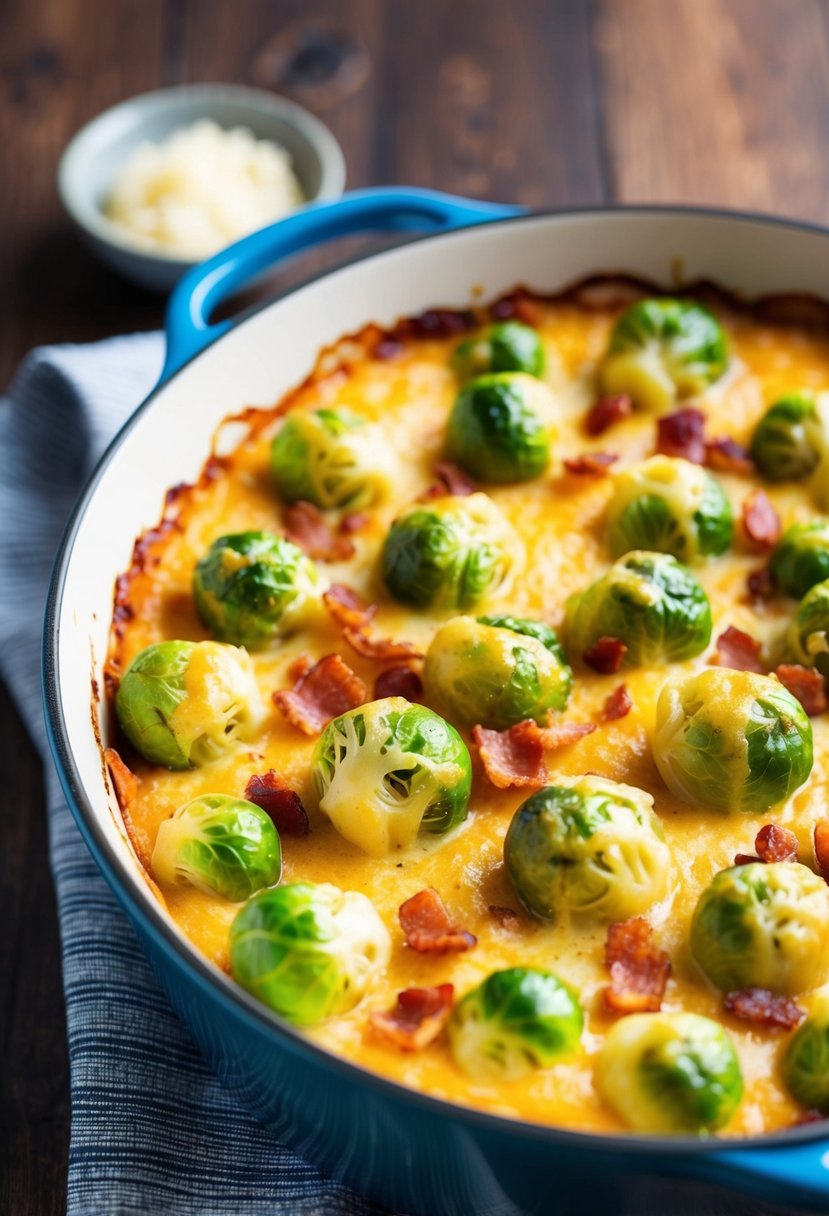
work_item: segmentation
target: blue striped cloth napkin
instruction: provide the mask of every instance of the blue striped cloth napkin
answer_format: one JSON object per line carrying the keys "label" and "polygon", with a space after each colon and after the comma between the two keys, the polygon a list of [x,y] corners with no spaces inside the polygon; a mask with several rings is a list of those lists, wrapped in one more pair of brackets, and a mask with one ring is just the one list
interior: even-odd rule
{"label": "blue striped cloth napkin", "polygon": [[71,1072],[72,1111],[67,1216],[371,1216],[380,1210],[318,1173],[249,1117],[219,1085],[172,1011],[147,964],[131,928],[88,853],[66,805],[48,755],[39,691],[41,614],[53,557],[71,507],[110,438],[152,387],[161,369],[163,341],[158,333],[115,339],[89,346],[58,346],[32,352],[0,405],[0,667],[46,765],[50,849],[59,909]]}

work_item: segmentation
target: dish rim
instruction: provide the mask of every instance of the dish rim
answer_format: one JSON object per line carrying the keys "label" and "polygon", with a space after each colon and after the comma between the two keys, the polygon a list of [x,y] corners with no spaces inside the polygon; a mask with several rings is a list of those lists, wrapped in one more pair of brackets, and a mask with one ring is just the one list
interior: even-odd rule
{"label": "dish rim", "polygon": [[[382,1099],[413,1104],[424,1113],[472,1124],[491,1134],[548,1142],[588,1152],[606,1150],[609,1154],[708,1157],[755,1149],[792,1148],[829,1140],[829,1128],[819,1122],[759,1135],[726,1138],[653,1135],[634,1132],[608,1133],[565,1128],[493,1113],[411,1088],[372,1071],[321,1046],[264,1006],[201,955],[193,944],[170,925],[148,887],[140,899],[120,878],[122,862],[99,826],[69,745],[59,681],[59,626],[64,588],[76,537],[95,498],[97,487],[117,451],[124,445],[135,425],[170,383],[205,351],[201,349],[156,385],[116,432],[86,483],[68,519],[55,557],[46,604],[42,641],[42,693],[48,741],[66,799],[86,843],[120,903],[188,977],[226,1005],[231,1015],[251,1024],[248,1028],[271,1037],[275,1045],[309,1057],[316,1066],[333,1069],[344,1081],[368,1086]],[[649,215],[702,216],[794,230],[829,239],[829,226],[760,212],[683,204],[636,204],[547,208],[476,223],[474,228],[485,229],[543,218],[570,218],[584,216]],[[366,261],[390,259],[404,246],[447,239],[473,226],[466,225],[447,231],[416,236],[387,249],[354,255],[244,309],[234,317],[231,330],[218,335],[207,349],[264,310],[336,272]],[[584,277],[600,272],[587,270]]]}

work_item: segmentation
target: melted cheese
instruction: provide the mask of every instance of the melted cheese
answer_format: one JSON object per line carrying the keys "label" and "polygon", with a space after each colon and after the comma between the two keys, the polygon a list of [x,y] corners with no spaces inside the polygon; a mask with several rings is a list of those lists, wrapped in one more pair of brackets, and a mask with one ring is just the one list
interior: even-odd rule
{"label": "melted cheese", "polygon": [[[408,848],[374,859],[340,836],[318,806],[307,773],[314,742],[296,731],[271,707],[257,735],[237,750],[196,771],[177,773],[138,763],[139,793],[128,809],[136,848],[146,862],[160,825],[179,805],[204,792],[241,793],[249,776],[272,767],[301,792],[312,819],[309,837],[284,837],[285,878],[327,882],[369,895],[392,934],[392,952],[384,978],[352,1012],[309,1032],[316,1041],[369,1069],[433,1095],[535,1122],[611,1132],[621,1126],[593,1088],[592,1061],[611,1022],[602,1006],[606,926],[579,921],[551,926],[522,916],[502,924],[487,911],[491,905],[519,908],[501,861],[504,835],[524,792],[494,790],[476,769],[468,820],[447,837],[417,838]],[[688,926],[700,890],[739,852],[751,852],[756,830],[770,817],[796,832],[804,861],[812,860],[812,824],[824,815],[829,786],[829,719],[814,719],[816,763],[808,784],[765,819],[718,814],[674,800],[658,776],[651,752],[656,697],[667,676],[704,667],[705,655],[689,663],[624,673],[635,710],[549,758],[552,776],[591,771],[650,791],[675,862],[670,890],[648,915],[674,967],[662,1008],[697,1012],[724,1021],[740,1055],[746,1095],[725,1134],[752,1134],[789,1125],[798,1113],[778,1074],[781,1037],[728,1017],[689,957]],[[559,437],[549,473],[529,483],[487,489],[520,539],[522,571],[483,607],[561,624],[566,599],[608,569],[604,516],[612,479],[567,476],[560,461],[591,448],[613,449],[622,469],[652,453],[654,415],[636,414],[595,441],[586,440],[578,422],[595,395],[595,372],[616,313],[582,310],[568,301],[540,305],[550,388],[555,396]],[[391,520],[431,482],[457,383],[449,363],[453,340],[407,341],[400,357],[387,361],[350,357],[347,369],[320,373],[292,397],[291,408],[348,407],[376,424],[400,465],[392,496],[373,511],[369,527],[355,535],[356,558],[319,566],[322,577],[347,583],[379,606],[376,632],[427,646],[434,631],[452,612],[412,612],[387,600],[376,572],[382,542]],[[367,1012],[391,1007],[400,989],[451,982],[460,995],[496,969],[520,964],[552,969],[581,995],[586,1026],[580,1053],[551,1069],[506,1083],[468,1079],[454,1064],[443,1040],[409,1056],[369,1034]],[[181,504],[180,529],[168,532],[159,550],[163,560],[132,579],[129,595],[136,614],[123,628],[119,655],[125,664],[148,643],[165,638],[205,638],[189,594],[194,565],[215,536],[252,527],[280,531],[280,508],[268,472],[269,443],[276,426],[275,413],[230,458],[227,475],[205,480]],[[710,417],[709,430],[745,442],[765,405],[792,388],[829,389],[829,340],[825,335],[764,324],[742,312],[723,316],[733,354],[729,371],[698,403]],[[712,602],[715,636],[732,624],[771,645],[785,630],[791,606],[776,602],[756,608],[745,597],[745,577],[759,562],[736,543],[735,550],[695,568]],[[461,955],[423,956],[405,948],[397,914],[400,903],[426,886],[437,887],[454,917],[478,936],[478,947]],[[275,689],[292,686],[289,665],[303,651],[319,656],[337,649],[370,687],[381,667],[346,650],[339,632],[325,619],[252,657],[264,700]],[[237,907],[191,888],[163,887],[168,910],[197,947],[220,967],[228,968],[228,931]],[[595,719],[619,678],[578,669],[568,718]],[[786,525],[812,516],[816,507],[807,488],[783,485],[765,488]],[[737,518],[751,483],[732,476],[720,476]]]}

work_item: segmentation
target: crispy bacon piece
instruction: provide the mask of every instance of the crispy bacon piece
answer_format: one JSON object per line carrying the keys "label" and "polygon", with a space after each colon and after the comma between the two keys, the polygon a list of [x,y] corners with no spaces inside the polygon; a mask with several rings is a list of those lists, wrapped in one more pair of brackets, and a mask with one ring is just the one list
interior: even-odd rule
{"label": "crispy bacon piece", "polygon": [[749,541],[760,550],[767,550],[773,548],[779,540],[782,533],[782,527],[780,518],[765,492],[761,489],[755,489],[745,499],[742,506],[742,518],[744,531]]}
{"label": "crispy bacon piece", "polygon": [[771,572],[768,566],[763,566],[749,573],[746,580],[748,593],[751,598],[756,601],[765,601],[773,596],[774,586]]}
{"label": "crispy bacon piece", "polygon": [[697,464],[703,464],[706,457],[706,447],[704,439],[705,416],[698,408],[686,407],[664,416],[657,421],[657,452],[673,457],[680,457]]}
{"label": "crispy bacon piece", "polygon": [[375,680],[374,689],[374,699],[380,699],[392,696],[401,696],[412,702],[419,702],[423,695],[423,687],[421,678],[417,672],[405,665],[398,665],[380,673]]}
{"label": "crispy bacon piece", "polygon": [[320,733],[329,720],[364,703],[368,699],[366,685],[347,665],[339,654],[329,654],[320,659],[307,673],[299,678],[292,690],[279,690],[273,694],[273,701],[292,725],[310,737]]}
{"label": "crispy bacon piece", "polygon": [[372,1012],[369,1019],[372,1029],[379,1035],[405,1052],[412,1052],[421,1050],[437,1038],[448,1020],[453,1003],[454,989],[452,984],[444,984],[434,987],[408,989],[398,993],[396,1005],[390,1010]]}
{"label": "crispy bacon piece", "polygon": [[544,317],[539,302],[534,299],[524,290],[518,289],[495,303],[490,310],[492,318],[496,320],[503,320],[515,318],[530,326],[538,326]]}
{"label": "crispy bacon piece", "polygon": [[316,506],[309,502],[299,500],[285,508],[283,516],[287,538],[299,546],[309,557],[327,561],[339,561],[348,559],[355,553],[355,547],[347,537],[335,533],[327,523]]}
{"label": "crispy bacon piece", "polygon": [[418,496],[418,501],[425,501],[450,495],[464,497],[475,493],[477,488],[475,484],[460,467],[450,461],[441,461],[435,467],[436,481]]}
{"label": "crispy bacon piece", "polygon": [[394,359],[400,355],[404,349],[404,344],[400,339],[392,335],[385,334],[378,340],[373,349],[372,353],[374,358],[382,361]]}
{"label": "crispy bacon piece", "polygon": [[633,707],[633,702],[626,685],[622,683],[607,697],[604,703],[602,714],[604,721],[613,721],[621,719],[628,715]]}
{"label": "crispy bacon piece", "polygon": [[737,867],[759,862],[761,860],[758,856],[751,854],[737,853],[734,857],[734,866]]}
{"label": "crispy bacon piece", "polygon": [[763,826],[758,832],[755,839],[755,848],[759,858],[762,862],[771,863],[797,860],[798,850],[798,843],[797,838],[791,831],[772,823]]}
{"label": "crispy bacon piece", "polygon": [[604,992],[604,1000],[607,1007],[614,1012],[622,1014],[659,1011],[671,969],[669,956],[654,943],[650,924],[642,916],[609,925],[605,951],[606,964],[610,972],[611,984]]}
{"label": "crispy bacon piece", "polygon": [[808,716],[817,716],[827,711],[827,698],[825,681],[822,675],[814,669],[797,664],[781,664],[774,670],[782,685],[801,703]]}
{"label": "crispy bacon piece", "polygon": [[389,661],[415,659],[422,658],[422,653],[411,643],[403,640],[399,641],[385,637],[372,638],[363,629],[355,629],[346,627],[343,631],[343,635],[348,644],[359,654],[367,658],[380,661]]}
{"label": "crispy bacon piece", "polygon": [[717,639],[716,644],[717,654],[708,659],[710,664],[723,666],[735,670],[763,674],[766,669],[760,660],[761,644],[749,634],[733,626],[729,626]]}
{"label": "crispy bacon piece", "polygon": [[300,836],[308,834],[310,828],[308,816],[300,796],[293,790],[272,769],[261,775],[252,775],[246,785],[244,795],[246,799],[259,807],[267,813],[281,834]]}
{"label": "crispy bacon piece", "polygon": [[322,596],[325,606],[336,622],[342,629],[344,638],[356,652],[367,658],[384,661],[404,660],[423,657],[414,645],[405,641],[397,641],[387,638],[372,638],[366,630],[377,610],[375,605],[365,603],[357,593],[344,584],[333,584]]}
{"label": "crispy bacon piece", "polygon": [[344,515],[340,523],[340,532],[347,536],[364,530],[371,522],[372,517],[368,514],[363,512],[354,512]]}
{"label": "crispy bacon piece", "polygon": [[822,820],[815,824],[813,832],[813,837],[816,859],[822,876],[829,883],[829,820]]}
{"label": "crispy bacon piece", "polygon": [[520,787],[545,784],[547,776],[544,754],[546,750],[553,750],[577,741],[596,729],[593,723],[561,722],[542,728],[530,718],[502,731],[491,730],[477,725],[473,728],[473,737],[487,777],[496,788]]}
{"label": "crispy bacon piece", "polygon": [[418,316],[408,319],[407,328],[416,336],[425,338],[436,337],[448,337],[462,333],[471,328],[475,323],[476,317],[471,312],[439,308],[426,310]]}
{"label": "crispy bacon piece", "polygon": [[627,645],[619,638],[611,636],[601,636],[594,645],[586,650],[582,656],[585,663],[596,671],[602,674],[616,674],[620,669],[628,649]]}
{"label": "crispy bacon piece", "polygon": [[717,471],[750,477],[755,472],[755,466],[746,448],[728,436],[724,436],[705,441],[705,462],[706,466]]}
{"label": "crispy bacon piece", "polygon": [[399,909],[399,919],[409,947],[419,953],[436,953],[463,952],[475,946],[477,940],[475,936],[452,922],[440,896],[434,888],[426,888],[404,902]]}
{"label": "crispy bacon piece", "polygon": [[584,429],[588,435],[595,437],[631,415],[633,411],[633,405],[632,398],[627,394],[617,394],[617,395],[601,397],[591,406],[584,418]]}
{"label": "crispy bacon piece", "polygon": [[747,988],[727,993],[723,1002],[725,1010],[741,1020],[769,1028],[794,1029],[805,1016],[805,1011],[789,998],[761,988]]}
{"label": "crispy bacon piece", "polygon": [[571,474],[581,476],[604,476],[608,474],[610,467],[618,458],[617,453],[598,452],[586,452],[572,458],[566,458],[563,463],[566,470]]}
{"label": "crispy bacon piece", "polygon": [[313,656],[306,652],[302,652],[291,661],[288,667],[288,674],[292,680],[296,681],[307,674],[314,665],[314,661]]}
{"label": "crispy bacon piece", "polygon": [[501,926],[508,929],[513,929],[517,928],[520,922],[520,918],[517,912],[510,907],[497,905],[488,905],[487,910],[490,915]]}
{"label": "crispy bacon piece", "polygon": [[117,751],[111,747],[104,750],[104,756],[114,787],[118,803],[123,811],[136,797],[139,787],[139,779],[124,762]]}

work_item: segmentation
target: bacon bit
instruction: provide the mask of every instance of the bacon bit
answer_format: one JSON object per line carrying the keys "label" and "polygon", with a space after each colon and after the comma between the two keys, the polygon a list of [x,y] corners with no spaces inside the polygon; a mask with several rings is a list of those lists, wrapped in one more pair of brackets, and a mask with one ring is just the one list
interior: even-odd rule
{"label": "bacon bit", "polygon": [[642,916],[609,925],[605,951],[605,961],[610,973],[611,984],[604,992],[604,1004],[614,1012],[622,1014],[659,1011],[671,969],[669,956],[653,942],[651,925]]}
{"label": "bacon bit", "polygon": [[374,358],[380,360],[390,360],[398,357],[403,353],[404,345],[400,339],[390,335],[383,335],[375,345],[372,352]]}
{"label": "bacon bit", "polygon": [[321,659],[304,675],[299,678],[292,690],[281,690],[274,693],[272,699],[288,721],[303,733],[310,736],[320,733],[329,720],[367,702],[367,688],[361,679],[352,671],[338,654],[329,654]]}
{"label": "bacon bit", "polygon": [[774,587],[771,571],[768,566],[763,566],[749,573],[747,577],[747,590],[752,599],[762,601],[769,599],[773,595]]}
{"label": "bacon bit", "polygon": [[489,311],[494,320],[505,320],[516,318],[531,326],[537,326],[541,323],[543,316],[541,305],[524,290],[519,289],[497,301]]}
{"label": "bacon bit", "polygon": [[796,836],[789,830],[772,823],[763,826],[756,835],[755,846],[760,862],[769,863],[792,861],[796,861],[798,853],[798,842]]}
{"label": "bacon bit", "polygon": [[407,989],[398,994],[396,1004],[390,1011],[374,1011],[369,1016],[370,1025],[375,1032],[404,1051],[411,1052],[421,1050],[436,1039],[448,1020],[453,1002],[454,989],[452,984],[444,984],[436,987]]}
{"label": "bacon bit", "polygon": [[545,750],[553,750],[577,741],[596,729],[593,723],[565,722],[542,728],[530,718],[502,731],[491,730],[478,725],[473,727],[473,737],[487,777],[496,788],[520,787],[545,784],[547,773],[544,757]]}
{"label": "bacon bit", "polygon": [[735,670],[763,674],[766,669],[760,660],[761,644],[749,634],[733,626],[729,626],[718,638],[716,642],[717,654],[708,659],[711,665],[717,665]]}
{"label": "bacon bit", "polygon": [[476,937],[451,921],[447,910],[438,892],[432,887],[418,892],[399,907],[399,919],[409,947],[420,953],[435,953],[462,952],[476,946]]}
{"label": "bacon bit", "polygon": [[364,530],[371,524],[371,517],[368,513],[354,512],[345,515],[340,522],[340,532],[346,535],[350,535]]}
{"label": "bacon bit", "polygon": [[749,854],[737,853],[734,857],[734,866],[737,867],[750,864],[758,863],[762,860],[758,856]]}
{"label": "bacon bit", "polygon": [[602,636],[582,656],[585,663],[596,671],[602,674],[616,674],[620,669],[628,649],[627,645],[619,638],[612,636]]}
{"label": "bacon bit", "polygon": [[566,470],[571,474],[579,476],[604,476],[608,474],[611,465],[619,459],[617,454],[605,452],[587,452],[573,458],[565,458],[563,462]]}
{"label": "bacon bit", "polygon": [[423,658],[422,654],[412,643],[405,641],[396,641],[390,638],[372,638],[365,631],[358,629],[344,628],[343,635],[346,641],[357,653],[366,658],[382,661],[391,661]]}
{"label": "bacon bit", "polygon": [[313,668],[315,660],[309,653],[303,652],[294,658],[290,663],[287,670],[289,676],[292,680],[296,681],[307,675],[309,671]]}
{"label": "bacon bit", "polygon": [[299,546],[309,557],[327,561],[340,561],[352,557],[356,549],[352,542],[345,537],[335,534],[314,504],[300,500],[285,508],[283,516],[287,538]]}
{"label": "bacon bit", "polygon": [[473,313],[439,308],[427,310],[418,316],[409,319],[407,327],[415,336],[424,338],[439,337],[446,337],[459,334],[471,328],[477,322]]}
{"label": "bacon bit", "polygon": [[139,785],[139,779],[124,762],[117,751],[111,747],[104,750],[104,757],[114,785],[116,796],[119,806],[123,810],[132,802],[138,793]]}
{"label": "bacon bit", "polygon": [[800,702],[808,716],[816,716],[825,712],[828,704],[824,677],[816,670],[796,664],[781,664],[774,671],[783,686]]}
{"label": "bacon bit", "polygon": [[300,836],[308,834],[310,827],[307,813],[300,797],[272,769],[261,775],[252,775],[247,782],[244,793],[245,798],[267,813],[280,833],[289,835]]}
{"label": "bacon bit", "polygon": [[673,457],[680,457],[697,464],[703,464],[706,457],[706,448],[704,438],[705,416],[700,410],[692,407],[680,409],[659,419],[657,425],[657,452]]}
{"label": "bacon bit", "polygon": [[591,406],[584,418],[584,428],[587,434],[594,437],[598,436],[611,427],[633,414],[633,405],[632,398],[627,394],[617,394],[619,395],[601,397]]}
{"label": "bacon bit", "polygon": [[465,497],[475,493],[477,488],[474,482],[454,463],[447,461],[441,461],[435,467],[435,473],[437,480],[419,495],[417,501],[428,501],[448,495]]}
{"label": "bacon bit", "polygon": [[781,538],[782,528],[779,516],[764,491],[756,488],[745,499],[742,506],[743,527],[748,540],[759,549],[765,550],[773,548]]}
{"label": "bacon bit", "polygon": [[604,721],[613,721],[621,719],[627,716],[633,707],[633,702],[626,685],[622,683],[607,697],[604,703],[602,714]]}
{"label": "bacon bit", "polygon": [[822,876],[829,883],[829,820],[822,820],[815,824],[813,835],[814,846],[817,863]]}
{"label": "bacon bit", "polygon": [[768,1028],[794,1029],[805,1016],[805,1011],[791,999],[761,988],[747,988],[727,993],[724,998],[724,1008],[735,1017]]}
{"label": "bacon bit", "polygon": [[755,471],[755,466],[749,455],[748,450],[730,437],[725,436],[705,441],[705,465],[710,468],[722,472],[745,476],[751,476]]}
{"label": "bacon bit", "polygon": [[393,696],[400,696],[412,702],[420,702],[423,695],[423,688],[421,676],[409,666],[399,665],[380,673],[377,677],[374,684],[374,699],[381,699]]}
{"label": "bacon bit", "polygon": [[487,912],[503,927],[509,929],[513,929],[517,928],[520,922],[520,916],[511,908],[506,906],[492,905],[488,905]]}
{"label": "bacon bit", "polygon": [[377,610],[376,605],[366,603],[356,591],[344,584],[333,583],[323,595],[324,605],[337,624],[343,628],[357,629],[366,627],[373,618]]}

